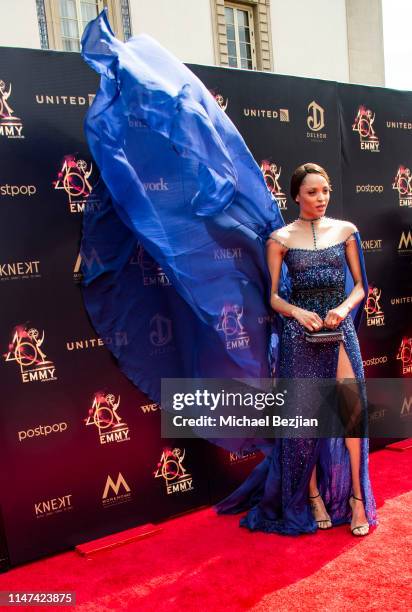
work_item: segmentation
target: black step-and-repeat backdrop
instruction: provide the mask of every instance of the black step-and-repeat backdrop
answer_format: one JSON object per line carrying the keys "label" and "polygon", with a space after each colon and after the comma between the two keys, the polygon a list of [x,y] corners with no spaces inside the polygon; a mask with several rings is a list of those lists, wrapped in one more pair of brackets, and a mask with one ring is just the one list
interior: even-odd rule
{"label": "black step-and-repeat backdrop", "polygon": [[[1,48],[0,53],[0,217],[1,221],[0,268],[1,315],[0,334],[2,400],[0,404],[0,565],[3,569],[122,529],[165,518],[211,503],[224,495],[244,478],[261,456],[231,454],[201,440],[176,442],[160,438],[159,407],[135,388],[118,369],[104,343],[128,343],[126,335],[108,339],[96,337],[82,305],[79,245],[83,211],[100,205],[89,197],[98,174],[83,137],[82,122],[98,85],[97,77],[76,54]],[[412,94],[367,87],[339,85],[331,82],[208,67],[191,66],[243,134],[288,222],[296,217],[297,207],[288,194],[289,177],[296,166],[310,160],[326,166],[334,185],[328,215],[353,220],[361,232],[370,283],[366,312],[360,336],[366,374],[373,377],[412,376],[412,328],[410,323],[412,243],[411,222],[412,196]],[[138,245],[130,264],[135,266],[147,291],[171,291],[167,277]],[[162,321],[152,318],[152,351],[165,351],[168,338],[161,334]],[[219,252],[219,257],[236,258],[236,248]],[[100,266],[97,252],[83,266]]]}

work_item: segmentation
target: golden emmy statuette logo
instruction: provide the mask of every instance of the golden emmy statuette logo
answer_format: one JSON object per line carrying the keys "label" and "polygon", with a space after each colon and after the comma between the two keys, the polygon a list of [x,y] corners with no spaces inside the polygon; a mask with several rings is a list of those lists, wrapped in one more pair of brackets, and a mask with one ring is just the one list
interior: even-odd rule
{"label": "golden emmy statuette logo", "polygon": [[308,111],[307,124],[310,130],[314,132],[318,132],[325,127],[325,122],[324,117],[325,113],[323,108],[313,100],[308,106]]}
{"label": "golden emmy statuette logo", "polygon": [[396,359],[402,361],[402,375],[408,375],[412,374],[412,337],[403,337],[397,355]]}
{"label": "golden emmy statuette logo", "polygon": [[379,139],[375,132],[373,125],[375,118],[375,114],[372,110],[368,109],[363,105],[361,105],[358,110],[355,120],[352,126],[352,131],[358,132],[360,139],[360,144],[361,150],[367,150],[373,152],[379,152],[379,145],[380,147]]}
{"label": "golden emmy statuette logo", "polygon": [[260,167],[262,173],[269,191],[273,196],[276,200],[281,210],[287,210],[287,198],[280,184],[279,180],[282,170],[281,166],[279,166],[275,163],[267,160],[262,160]]}
{"label": "golden emmy statuette logo", "polygon": [[241,349],[246,349],[250,348],[250,338],[242,323],[243,311],[243,307],[236,304],[225,304],[222,309],[216,329],[218,331],[223,332],[226,342],[226,347],[228,350]]}
{"label": "golden emmy statuette logo", "polygon": [[165,448],[162,453],[159,463],[157,465],[157,469],[154,473],[154,478],[163,478],[165,485],[167,495],[171,494],[185,492],[193,490],[193,478],[187,471],[183,465],[183,461],[185,457],[185,450],[177,448],[172,449],[168,448]]}
{"label": "golden emmy statuette logo", "polygon": [[4,355],[5,361],[10,362],[14,361],[19,365],[21,377],[23,383],[39,381],[46,382],[57,380],[54,363],[47,359],[42,347],[45,337],[44,330],[41,336],[38,330],[34,328],[30,328],[27,330],[25,326],[17,326],[9,346],[9,352]]}
{"label": "golden emmy statuette logo", "polygon": [[365,305],[365,309],[367,316],[367,326],[382,326],[385,324],[384,313],[382,310],[380,305],[381,291],[378,287],[369,287],[368,294]]}
{"label": "golden emmy statuette logo", "polygon": [[[102,497],[102,503],[103,507],[106,507],[116,505],[127,502],[131,500],[131,489],[121,472],[119,472],[115,483],[110,475],[108,475],[105,485]],[[121,488],[125,492],[121,493]],[[112,495],[109,493],[112,492]]]}
{"label": "golden emmy statuette logo", "polygon": [[9,99],[11,95],[12,87],[10,82],[8,88],[4,81],[0,79],[0,136],[4,136],[11,139],[20,139],[24,138],[22,133],[23,129],[23,125],[21,119],[14,114],[14,111],[9,102]]}
{"label": "golden emmy statuette logo", "polygon": [[106,444],[116,442],[122,442],[130,440],[128,425],[122,420],[117,411],[120,404],[120,396],[116,399],[113,394],[96,393],[93,399],[92,405],[89,411],[88,417],[84,419],[86,426],[93,425],[97,428],[99,437],[100,444]]}
{"label": "golden emmy statuette logo", "polygon": [[412,178],[410,169],[403,165],[400,165],[394,180],[392,184],[392,189],[398,191],[399,199],[399,205],[402,207],[412,207]]}
{"label": "golden emmy statuette logo", "polygon": [[71,213],[80,213],[84,211],[87,204],[87,210],[93,210],[98,208],[98,202],[94,201],[89,201],[89,197],[92,191],[92,186],[89,180],[93,170],[91,162],[89,167],[86,161],[81,159],[77,160],[74,155],[67,155],[64,159],[56,181],[53,181],[53,186],[55,190],[64,190],[68,197],[69,209]]}
{"label": "golden emmy statuette logo", "polygon": [[141,244],[137,244],[137,249],[130,260],[130,265],[137,265],[141,268],[143,286],[147,287],[152,286],[167,287],[171,286],[171,282],[161,267],[145,250]]}
{"label": "golden emmy statuette logo", "polygon": [[210,92],[221,109],[225,112],[228,106],[228,98],[224,99],[224,96],[220,93],[214,90],[210,90]]}

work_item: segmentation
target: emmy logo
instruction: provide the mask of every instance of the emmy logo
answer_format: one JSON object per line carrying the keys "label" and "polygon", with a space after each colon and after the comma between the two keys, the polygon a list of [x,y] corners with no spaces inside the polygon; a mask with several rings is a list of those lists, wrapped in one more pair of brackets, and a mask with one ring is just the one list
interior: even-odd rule
{"label": "emmy logo", "polygon": [[105,395],[101,393],[97,393],[94,397],[92,406],[89,410],[89,414],[85,421],[86,426],[93,425],[97,427],[99,436],[100,444],[104,444],[127,441],[130,439],[129,434],[129,429],[127,425],[121,418],[117,412],[120,402],[120,395],[117,400],[113,394],[109,394]]}
{"label": "emmy logo", "polygon": [[10,97],[12,87],[10,82],[8,89],[4,80],[0,80],[0,136],[5,136],[9,138],[25,138],[22,134],[23,126],[21,119],[14,115],[14,111],[8,101]]}
{"label": "emmy logo", "polygon": [[403,375],[412,374],[412,338],[403,337],[402,339],[396,359],[402,361],[402,371]]}
{"label": "emmy logo", "polygon": [[227,108],[228,104],[228,98],[224,99],[223,95],[216,91],[212,90],[210,90],[210,92],[214,98],[220,108],[225,112]]}
{"label": "emmy logo", "polygon": [[228,350],[239,349],[246,349],[250,347],[250,338],[242,324],[241,320],[243,315],[243,308],[236,304],[227,304],[223,306],[218,323],[216,327],[217,331],[223,332],[226,340],[226,347]]}
{"label": "emmy logo", "polygon": [[142,281],[144,286],[160,286],[162,287],[171,286],[169,279],[163,270],[159,265],[145,250],[142,245],[138,244],[136,252],[130,260],[131,265],[137,264],[140,268],[142,272]]}
{"label": "emmy logo", "polygon": [[358,110],[355,120],[352,126],[352,130],[359,133],[360,139],[360,145],[362,150],[368,150],[374,152],[379,152],[379,140],[373,127],[373,124],[375,120],[375,113],[371,110],[362,105],[361,105]]}
{"label": "emmy logo", "polygon": [[[64,159],[56,181],[53,181],[53,186],[55,190],[64,190],[68,196],[69,208],[71,213],[83,212],[89,197],[92,190],[92,186],[89,180],[92,173],[93,167],[91,163],[89,168],[86,161],[81,159],[77,161],[75,155],[67,155]],[[90,202],[87,210],[91,209],[94,210],[97,206],[97,202]]]}
{"label": "emmy logo", "polygon": [[273,197],[275,198],[278,204],[280,209],[286,210],[287,206],[287,200],[286,196],[281,187],[279,180],[282,171],[281,167],[278,167],[276,163],[266,160],[262,160],[260,168],[268,188]]}
{"label": "emmy logo", "polygon": [[154,478],[163,478],[165,485],[167,494],[179,493],[193,490],[193,479],[192,477],[183,466],[183,461],[185,457],[185,449],[174,448],[173,450],[167,448],[163,450],[159,463],[157,465],[157,469],[154,473]]}
{"label": "emmy logo", "polygon": [[325,126],[324,115],[324,109],[313,100],[308,106],[308,111],[307,124],[310,129],[315,132],[319,132]]}
{"label": "emmy logo", "polygon": [[365,305],[365,309],[367,316],[367,326],[382,326],[385,324],[384,315],[379,302],[381,297],[381,290],[376,287],[369,287],[368,294]]}
{"label": "emmy logo", "polygon": [[14,361],[18,363],[23,383],[37,381],[46,382],[56,380],[55,373],[55,367],[52,361],[46,359],[46,355],[41,348],[43,344],[45,335],[43,330],[41,338],[38,330],[34,328],[27,329],[23,326],[18,326],[15,330],[11,343],[9,346],[9,352],[4,355],[6,362]]}
{"label": "emmy logo", "polygon": [[399,197],[399,205],[403,207],[404,206],[412,207],[412,178],[410,169],[402,165],[398,169],[397,173],[394,180],[392,184],[392,189],[398,191]]}

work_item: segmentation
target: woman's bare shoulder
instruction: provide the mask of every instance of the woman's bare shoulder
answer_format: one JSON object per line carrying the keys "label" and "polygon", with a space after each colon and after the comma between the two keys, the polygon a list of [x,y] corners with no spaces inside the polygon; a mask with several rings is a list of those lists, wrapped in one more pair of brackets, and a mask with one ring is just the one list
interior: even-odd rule
{"label": "woman's bare shoulder", "polygon": [[279,243],[286,248],[288,248],[288,243],[293,232],[293,228],[291,227],[294,223],[290,223],[275,230],[269,235],[268,239]]}
{"label": "woman's bare shoulder", "polygon": [[343,236],[348,236],[356,232],[358,232],[358,229],[355,224],[349,221],[345,220],[335,219],[331,219],[330,221],[342,235]]}

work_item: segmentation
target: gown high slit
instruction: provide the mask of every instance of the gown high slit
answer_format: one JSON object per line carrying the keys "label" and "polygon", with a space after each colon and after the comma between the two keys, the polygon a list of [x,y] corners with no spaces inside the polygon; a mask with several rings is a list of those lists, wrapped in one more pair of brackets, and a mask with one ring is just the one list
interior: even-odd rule
{"label": "gown high slit", "polygon": [[[264,254],[267,236],[285,224],[276,201],[270,194],[261,171],[234,124],[199,79],[190,70],[147,35],[139,35],[124,43],[115,38],[104,12],[86,27],[82,40],[82,58],[101,75],[100,87],[85,120],[86,136],[101,177],[91,194],[98,205],[85,209],[81,247],[84,303],[93,325],[127,377],[156,403],[161,404],[161,378],[269,378],[272,368],[281,377],[335,377],[339,345],[320,347],[304,344],[302,328],[292,319],[283,322],[283,332],[271,327],[272,314],[268,298],[270,279]],[[334,524],[349,521],[350,469],[344,438],[327,439],[277,439],[255,444],[267,454],[241,487],[216,507],[220,513],[248,511],[241,524],[252,529],[289,534],[315,531],[316,527],[307,502],[307,487],[314,464],[318,466],[319,488]],[[351,287],[343,242],[315,252],[289,248],[281,271],[280,290],[289,300],[322,313],[339,302]],[[363,302],[342,323],[345,347],[356,377],[364,377],[356,333],[363,309]],[[362,491],[369,523],[375,523],[375,507],[368,476],[368,441],[363,438],[361,464]],[[226,450],[245,451],[251,439],[218,440]],[[366,294],[367,282],[359,233],[355,234]]]}
{"label": "gown high slit", "polygon": [[[272,450],[252,472],[243,484],[228,497],[215,506],[219,514],[248,511],[239,524],[249,529],[293,535],[317,530],[317,525],[312,515],[308,497],[309,482],[313,469],[316,464],[318,488],[334,526],[351,521],[349,498],[352,492],[350,461],[344,438],[324,438],[314,439],[295,438],[276,440]],[[352,233],[345,241],[319,249],[288,248],[284,257],[291,277],[292,290],[289,302],[310,311],[315,311],[323,320],[329,310],[337,306],[346,298],[345,287],[345,244],[355,237]],[[280,343],[280,361],[278,374],[280,378],[336,378],[339,353],[339,342],[325,343],[310,343],[304,340],[304,328],[295,318],[285,318]],[[343,344],[351,365],[356,380],[365,379],[358,339],[352,318],[348,316],[336,327],[343,332]],[[367,519],[371,525],[376,524],[376,510],[368,473],[368,439],[361,437],[360,481]]]}

